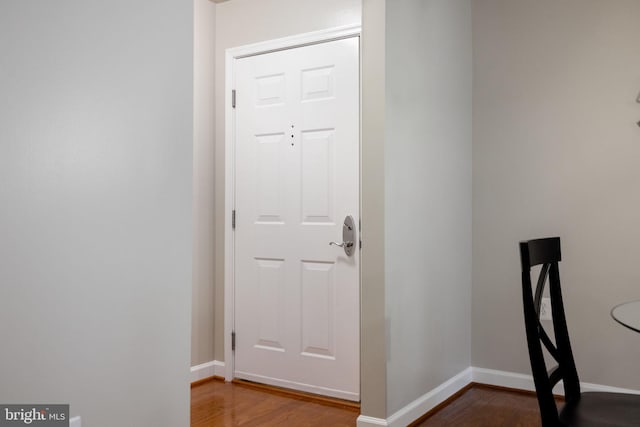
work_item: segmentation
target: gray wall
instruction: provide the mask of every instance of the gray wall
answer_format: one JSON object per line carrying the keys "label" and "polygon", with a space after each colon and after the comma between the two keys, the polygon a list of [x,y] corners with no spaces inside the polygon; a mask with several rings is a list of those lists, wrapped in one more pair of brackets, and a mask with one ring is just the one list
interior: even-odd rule
{"label": "gray wall", "polygon": [[109,427],[118,425],[172,427],[188,425],[189,411],[192,161],[193,7],[191,1],[163,0],[152,3],[120,1],[0,1],[0,238],[0,403],[71,403],[71,415],[81,415],[86,426]]}
{"label": "gray wall", "polygon": [[215,263],[214,257],[215,227],[214,180],[215,166],[215,19],[216,5],[209,0],[194,0],[194,129],[193,196],[193,237],[192,340],[191,364],[196,365],[214,360],[214,345]]}
{"label": "gray wall", "polygon": [[385,85],[385,18],[386,0],[363,0],[361,47],[361,104],[362,126],[361,145],[361,212],[363,245],[361,254],[361,415],[383,419],[387,417],[386,403],[386,351],[385,300],[384,203]]}
{"label": "gray wall", "polygon": [[640,118],[640,105],[634,102],[640,88],[640,2],[633,0],[602,1],[598,0],[533,1],[485,0],[474,2],[473,23],[474,48],[473,177],[473,366],[525,373],[530,372],[525,340],[521,304],[518,241],[531,238],[558,235],[562,237],[563,261],[560,267],[570,334],[581,381],[640,389],[640,377],[636,374],[640,348],[638,336],[614,323],[608,314],[613,304],[640,297],[639,255],[640,181],[640,128],[635,124]]}
{"label": "gray wall", "polygon": [[390,415],[470,366],[471,256],[471,157],[472,87],[471,0],[394,0],[386,5],[386,108],[385,131],[385,262],[386,314],[389,324],[389,351],[387,363],[387,411]]}

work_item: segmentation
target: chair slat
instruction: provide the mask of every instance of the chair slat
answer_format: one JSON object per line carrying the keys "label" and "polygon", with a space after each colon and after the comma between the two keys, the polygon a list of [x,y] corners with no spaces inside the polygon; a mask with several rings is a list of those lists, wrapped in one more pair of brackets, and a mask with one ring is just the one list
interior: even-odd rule
{"label": "chair slat", "polygon": [[551,356],[554,358],[556,362],[559,362],[559,356],[558,351],[556,347],[553,343],[550,338],[541,324],[539,324],[540,332],[539,330],[540,339]]}
{"label": "chair slat", "polygon": [[548,372],[549,379],[552,389],[561,379],[562,381],[562,370],[560,365],[556,365],[555,367]]}
{"label": "chair slat", "polygon": [[547,282],[548,272],[550,267],[550,263],[545,263],[542,268],[537,282],[534,300],[537,315],[539,318],[542,298],[546,282]]}

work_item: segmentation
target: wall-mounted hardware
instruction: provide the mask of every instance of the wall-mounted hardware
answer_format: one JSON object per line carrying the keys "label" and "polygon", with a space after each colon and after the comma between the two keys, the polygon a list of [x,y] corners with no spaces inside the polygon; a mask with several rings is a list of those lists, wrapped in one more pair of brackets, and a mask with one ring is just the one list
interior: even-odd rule
{"label": "wall-mounted hardware", "polygon": [[546,297],[541,299],[541,303],[539,316],[540,320],[552,320],[551,304],[550,299],[551,298]]}
{"label": "wall-mounted hardware", "polygon": [[[640,103],[640,92],[639,92],[637,97],[636,100],[637,103]],[[640,128],[640,120],[639,122],[638,120],[637,124]]]}

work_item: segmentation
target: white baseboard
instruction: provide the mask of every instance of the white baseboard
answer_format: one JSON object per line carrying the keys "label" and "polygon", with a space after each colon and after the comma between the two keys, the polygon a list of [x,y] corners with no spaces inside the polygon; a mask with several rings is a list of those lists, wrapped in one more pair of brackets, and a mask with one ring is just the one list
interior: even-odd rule
{"label": "white baseboard", "polygon": [[395,413],[390,416],[387,420],[389,427],[404,427],[422,416],[466,386],[472,381],[472,369],[468,368],[407,405]]}
{"label": "white baseboard", "polygon": [[389,425],[385,419],[376,418],[362,415],[357,418],[357,427],[378,427],[382,426],[384,427],[388,427]]}
{"label": "white baseboard", "polygon": [[191,383],[204,379],[215,376],[224,377],[226,372],[224,370],[225,366],[224,362],[217,361],[213,360],[215,361],[208,362],[195,366],[191,367]]}
{"label": "white baseboard", "polygon": [[[473,382],[523,390],[535,391],[535,386],[533,381],[533,377],[529,375],[489,369],[472,367],[472,374]],[[612,392],[617,393],[640,394],[640,390],[627,389],[597,384],[580,382],[581,392]],[[554,393],[560,395],[564,395],[563,383],[559,383],[554,389]]]}
{"label": "white baseboard", "polygon": [[472,367],[472,378],[473,382],[482,384],[491,385],[522,390],[535,391],[535,387],[533,381],[533,377],[530,375],[482,368]]}
{"label": "white baseboard", "polygon": [[[522,390],[535,391],[533,379],[531,375],[474,367],[470,367],[407,405],[386,419],[377,418],[360,415],[357,420],[357,427],[403,427],[418,419],[457,392],[472,382]],[[597,391],[636,394],[640,394],[640,390],[627,389],[591,383],[581,383],[581,391],[586,392]],[[565,395],[562,383],[554,388],[554,394]]]}
{"label": "white baseboard", "polygon": [[593,392],[595,391],[602,392],[623,393],[640,395],[640,390],[629,389],[623,388],[614,387],[603,385],[588,383],[584,383],[580,383],[582,393],[583,392]]}
{"label": "white baseboard", "polygon": [[79,416],[75,416],[77,417],[74,417],[69,420],[69,427],[81,427],[81,417]]}
{"label": "white baseboard", "polygon": [[376,418],[360,415],[357,420],[357,427],[374,427],[378,426],[393,427],[403,427],[418,419],[457,392],[472,382],[472,368],[468,368],[415,400],[396,412],[386,419]]}

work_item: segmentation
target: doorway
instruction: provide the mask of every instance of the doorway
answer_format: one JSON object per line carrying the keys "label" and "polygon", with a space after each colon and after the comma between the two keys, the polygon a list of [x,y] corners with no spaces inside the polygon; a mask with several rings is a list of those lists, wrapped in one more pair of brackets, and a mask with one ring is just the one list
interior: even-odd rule
{"label": "doorway", "polygon": [[231,354],[226,351],[225,360],[232,360],[227,369],[227,377],[243,379],[351,400],[359,400],[360,275],[359,226],[360,211],[359,156],[360,148],[359,37],[354,33],[337,37],[324,35],[322,40],[295,42],[277,49],[267,45],[251,47],[251,53],[228,52],[227,76],[233,93],[227,121],[227,161],[231,156],[231,192],[227,191],[227,202],[233,211],[229,236],[225,307],[226,313],[225,331],[230,334]]}

